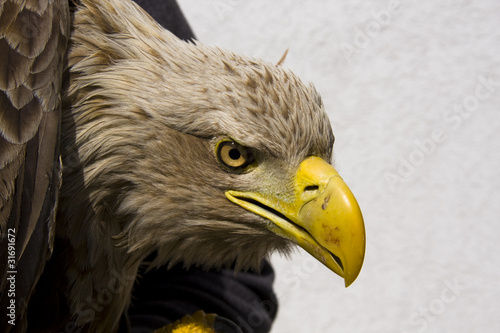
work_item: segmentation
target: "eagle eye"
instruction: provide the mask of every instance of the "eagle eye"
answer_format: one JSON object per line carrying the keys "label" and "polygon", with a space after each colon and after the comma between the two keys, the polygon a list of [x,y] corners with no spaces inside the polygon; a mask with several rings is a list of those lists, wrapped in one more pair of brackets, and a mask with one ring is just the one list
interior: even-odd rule
{"label": "eagle eye", "polygon": [[250,148],[245,147],[233,141],[224,140],[217,144],[216,151],[217,157],[220,163],[231,171],[237,172],[241,171],[251,164],[254,160],[253,154]]}

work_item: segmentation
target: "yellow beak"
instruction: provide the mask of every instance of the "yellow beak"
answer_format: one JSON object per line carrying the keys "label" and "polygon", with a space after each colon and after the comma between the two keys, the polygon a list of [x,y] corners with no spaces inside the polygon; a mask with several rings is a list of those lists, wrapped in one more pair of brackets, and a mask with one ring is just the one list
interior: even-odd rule
{"label": "yellow beak", "polygon": [[270,228],[273,232],[290,239],[303,248],[335,273],[344,278],[346,287],[350,285],[357,277],[361,269],[364,257],[365,247],[365,232],[363,218],[355,197],[334,168],[319,157],[312,156],[306,159],[300,164],[293,183],[294,189],[293,198],[289,198],[283,193],[271,193],[227,191],[225,196],[233,202],[252,212],[264,217],[273,222]]}

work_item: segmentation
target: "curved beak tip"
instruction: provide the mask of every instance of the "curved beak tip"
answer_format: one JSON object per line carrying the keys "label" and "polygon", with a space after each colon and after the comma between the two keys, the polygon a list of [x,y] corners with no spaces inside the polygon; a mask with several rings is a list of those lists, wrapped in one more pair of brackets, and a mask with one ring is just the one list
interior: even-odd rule
{"label": "curved beak tip", "polygon": [[[335,170],[331,172],[336,174],[330,177],[325,188],[321,194],[313,200],[304,204],[300,210],[299,217],[300,225],[306,229],[317,242],[319,247],[330,254],[329,259],[322,262],[335,273],[344,278],[346,288],[355,281],[360,272],[364,260],[365,246],[365,232],[363,216],[356,199],[348,187]],[[334,169],[329,164],[326,168]],[[314,256],[314,252],[309,252]]]}

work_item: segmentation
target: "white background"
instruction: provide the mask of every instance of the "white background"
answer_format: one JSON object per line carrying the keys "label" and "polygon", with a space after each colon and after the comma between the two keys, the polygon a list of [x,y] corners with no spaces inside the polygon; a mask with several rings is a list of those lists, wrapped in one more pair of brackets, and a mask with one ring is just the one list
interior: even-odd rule
{"label": "white background", "polygon": [[313,82],[322,95],[336,136],[335,165],[356,196],[364,214],[367,234],[367,248],[364,266],[358,280],[346,290],[342,280],[302,251],[298,251],[290,258],[272,257],[277,273],[275,285],[281,304],[273,332],[500,332],[500,225],[500,139],[500,2],[496,0],[388,1],[272,1],[214,0],[210,1],[178,0],[200,41],[251,56],[277,62],[287,47],[289,52],[285,65],[307,81]]}

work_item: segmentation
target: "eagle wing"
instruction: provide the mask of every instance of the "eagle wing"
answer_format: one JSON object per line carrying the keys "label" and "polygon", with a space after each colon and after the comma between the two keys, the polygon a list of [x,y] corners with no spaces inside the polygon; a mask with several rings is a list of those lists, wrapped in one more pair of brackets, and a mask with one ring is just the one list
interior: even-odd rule
{"label": "eagle wing", "polygon": [[[58,192],[61,180],[61,165],[59,155],[61,104],[60,94],[61,90],[64,57],[69,37],[69,12],[67,0],[0,0],[0,236],[0,288],[1,292],[0,301],[2,308],[7,307],[13,298],[16,303],[16,329],[21,329],[23,318],[29,298],[44,267],[52,252],[55,216]],[[8,331],[9,322],[3,319],[0,323],[0,332]]]}

